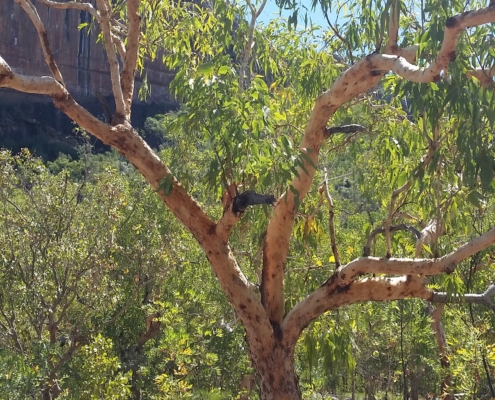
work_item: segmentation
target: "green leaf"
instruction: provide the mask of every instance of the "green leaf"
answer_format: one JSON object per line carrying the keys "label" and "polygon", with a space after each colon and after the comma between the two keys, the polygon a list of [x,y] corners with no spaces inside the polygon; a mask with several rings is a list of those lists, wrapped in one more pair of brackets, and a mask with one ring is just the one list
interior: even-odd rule
{"label": "green leaf", "polygon": [[224,75],[230,72],[231,71],[231,67],[229,66],[224,65],[222,66],[218,69],[218,74],[220,75]]}
{"label": "green leaf", "polygon": [[435,91],[438,91],[439,89],[439,87],[435,84],[437,83],[431,82],[429,84],[431,89]]}
{"label": "green leaf", "polygon": [[299,208],[300,202],[299,191],[295,189],[291,184],[289,187],[290,191],[294,194],[294,202],[296,210]]}
{"label": "green leaf", "polygon": [[200,65],[197,70],[198,74],[203,75],[208,75],[212,73],[214,68],[214,66],[215,64],[211,62],[207,62]]}
{"label": "green leaf", "polygon": [[313,161],[308,155],[305,151],[311,152],[311,149],[301,149],[304,150],[300,153],[299,157],[305,161],[309,164],[315,169],[317,169],[317,167],[314,163]]}
{"label": "green leaf", "polygon": [[477,191],[473,191],[468,195],[467,199],[470,203],[476,207],[481,207],[481,204],[480,199],[482,199],[482,195],[478,192]]}
{"label": "green leaf", "polygon": [[403,186],[406,182],[408,179],[408,173],[405,171],[403,171],[399,176],[397,179],[397,185],[399,188]]}
{"label": "green leaf", "polygon": [[162,190],[166,196],[170,195],[171,191],[172,191],[174,178],[172,174],[168,174],[161,180],[158,187],[158,191]]}

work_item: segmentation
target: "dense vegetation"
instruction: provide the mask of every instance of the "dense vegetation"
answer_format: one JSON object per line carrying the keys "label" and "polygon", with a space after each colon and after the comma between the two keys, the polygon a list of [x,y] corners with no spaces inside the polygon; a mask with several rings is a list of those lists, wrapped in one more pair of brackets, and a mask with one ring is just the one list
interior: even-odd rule
{"label": "dense vegetation", "polygon": [[[50,376],[56,376],[61,398],[127,398],[138,390],[144,398],[233,398],[242,394],[241,381],[252,374],[242,327],[219,287],[203,254],[187,232],[160,205],[157,196],[118,154],[91,155],[85,147],[76,162],[65,156],[45,165],[25,151],[13,157],[6,151],[1,152],[1,260],[0,389],[7,399],[23,399],[35,396]],[[454,378],[453,392],[483,398],[490,397],[490,378],[495,360],[493,312],[483,306],[459,305],[446,307],[443,319],[451,353],[449,371],[442,369],[427,307],[423,301],[401,300],[397,302],[359,304],[329,313],[307,328],[297,347],[296,361],[304,396],[338,394],[401,396],[404,391],[413,390],[423,396],[437,392],[443,376],[450,371]],[[378,194],[371,196],[356,182],[370,172],[367,167],[347,172],[351,151],[329,153],[337,178],[329,188],[335,202],[335,223],[344,262],[360,252],[367,238],[365,229],[358,229],[386,216]],[[288,303],[293,303],[317,286],[336,266],[328,244],[327,207],[316,201],[299,219],[287,281]],[[484,255],[475,255],[455,275],[432,280],[431,285],[440,288],[455,287],[456,292],[482,291],[494,274],[489,267],[477,272]],[[268,210],[260,211],[242,222],[232,238],[246,271],[257,282],[257,223]],[[162,157],[184,159],[185,154],[176,150],[189,143],[187,164],[200,176],[202,164],[215,155],[199,144],[195,147],[186,135],[178,134],[168,138],[175,144],[161,151]],[[494,216],[475,210],[466,229],[482,230]],[[414,243],[408,235],[394,235],[394,246],[404,251]],[[207,188],[198,177],[193,192],[199,200]],[[213,213],[222,214],[220,202],[202,204]],[[375,241],[375,251],[384,251],[383,240]],[[155,119],[156,126],[169,121],[169,117]],[[451,240],[443,236],[441,246],[451,246]],[[352,186],[347,188],[342,174]],[[249,398],[258,398],[255,390]]]}
{"label": "dense vegetation", "polygon": [[[330,30],[289,29],[283,20],[254,27],[263,4],[239,6],[216,0],[203,8],[190,3],[130,0],[113,4],[98,0],[96,9],[84,4],[102,30],[117,104],[112,121],[105,123],[90,115],[69,96],[56,62],[48,62],[53,77],[26,79],[12,71],[0,56],[0,85],[52,96],[54,104],[79,124],[81,134],[91,133],[120,152],[94,156],[90,147],[81,147],[77,161],[65,155],[45,164],[26,151],[16,154],[0,152],[0,393],[10,399],[41,398],[91,399],[96,398],[324,398],[329,395],[413,398],[432,396],[479,398],[495,397],[495,321],[493,297],[494,156],[493,67],[495,55],[488,39],[493,37],[494,6],[469,5],[480,12],[463,14],[465,3],[425,1],[418,14],[418,4],[397,1],[351,3],[351,14]],[[163,138],[163,147],[153,152],[130,125],[134,68],[145,74],[143,59],[158,57],[177,74],[169,89],[181,104],[179,111],[147,120],[146,128]],[[16,0],[39,26],[30,0]],[[254,207],[240,200],[263,193],[268,195]],[[43,42],[46,59],[54,61],[50,48]],[[296,11],[288,23],[293,28],[298,19]],[[322,11],[329,11],[331,5],[321,0]]]}

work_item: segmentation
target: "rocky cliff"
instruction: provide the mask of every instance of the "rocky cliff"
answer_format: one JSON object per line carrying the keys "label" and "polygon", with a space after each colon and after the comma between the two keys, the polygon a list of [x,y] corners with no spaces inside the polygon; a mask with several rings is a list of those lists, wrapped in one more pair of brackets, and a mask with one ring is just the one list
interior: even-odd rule
{"label": "rocky cliff", "polygon": [[[95,28],[88,34],[87,30],[79,30],[78,25],[91,21],[91,16],[84,11],[52,9],[32,0],[48,32],[48,38],[53,52],[68,88],[72,95],[95,115],[103,118],[104,111],[95,94],[100,93],[113,108],[110,76],[103,45],[95,42],[98,32]],[[0,147],[7,147],[17,151],[20,147],[32,147],[33,140],[41,145],[44,139],[35,135],[50,132],[45,139],[50,143],[58,143],[61,149],[72,146],[75,138],[70,134],[74,127],[70,120],[53,107],[49,98],[44,96],[21,94],[0,88]],[[36,30],[26,13],[12,0],[0,0],[0,54],[16,72],[36,76],[49,75]],[[136,96],[142,80],[137,79],[132,118],[133,125],[139,128],[143,126],[146,117],[165,112],[175,106],[169,97],[168,86],[174,75],[157,62],[146,65],[148,83],[152,84],[152,96],[143,103]]]}

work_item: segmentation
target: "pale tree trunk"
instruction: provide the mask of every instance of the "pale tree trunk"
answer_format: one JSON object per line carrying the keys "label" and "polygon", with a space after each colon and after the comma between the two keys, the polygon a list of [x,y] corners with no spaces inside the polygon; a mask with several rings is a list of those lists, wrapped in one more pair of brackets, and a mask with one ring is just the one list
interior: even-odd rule
{"label": "pale tree trunk", "polygon": [[252,354],[252,358],[256,367],[257,372],[259,376],[261,393],[264,400],[279,400],[302,399],[301,391],[299,387],[298,378],[294,368],[294,349],[287,348],[278,342],[272,351],[265,355],[256,355]]}

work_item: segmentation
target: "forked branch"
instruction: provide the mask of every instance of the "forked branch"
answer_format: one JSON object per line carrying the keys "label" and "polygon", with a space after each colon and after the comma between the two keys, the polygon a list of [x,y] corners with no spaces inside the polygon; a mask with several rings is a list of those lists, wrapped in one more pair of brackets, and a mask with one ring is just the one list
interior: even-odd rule
{"label": "forked branch", "polygon": [[263,279],[261,288],[262,300],[270,320],[279,324],[282,322],[285,306],[284,299],[283,278],[295,216],[296,195],[299,203],[303,201],[312,183],[318,159],[319,151],[325,136],[327,122],[340,106],[376,85],[388,71],[393,71],[398,75],[414,82],[430,82],[441,78],[441,72],[447,73],[449,63],[455,59],[455,46],[462,29],[495,22],[495,6],[481,9],[460,14],[447,20],[443,43],[437,56],[430,66],[422,68],[412,64],[412,51],[408,48],[407,59],[399,55],[394,55],[373,53],[358,62],[345,71],[332,85],[330,89],[324,93],[317,99],[306,128],[300,147],[307,155],[309,160],[304,162],[304,169],[299,168],[298,175],[292,181],[292,190],[285,193],[277,204],[267,229],[264,253]]}
{"label": "forked branch", "polygon": [[[465,244],[444,257],[435,259],[388,259],[372,257],[359,258],[340,268],[322,285],[314,292],[295,306],[283,321],[282,327],[284,334],[284,339],[290,343],[295,342],[304,328],[314,319],[329,310],[361,301],[385,301],[411,297],[424,299],[433,302],[447,302],[447,296],[443,293],[436,293],[425,287],[423,279],[416,279],[417,275],[426,276],[453,272],[457,264],[491,245],[495,243],[495,228]],[[495,285],[491,285],[483,295],[465,295],[466,301],[483,304],[493,309],[493,299],[495,292]],[[358,277],[366,274],[405,275],[398,277],[373,277],[357,280]]]}
{"label": "forked branch", "polygon": [[373,277],[353,282],[345,287],[341,287],[336,281],[335,273],[331,278],[293,308],[288,314],[283,322],[282,327],[284,342],[288,345],[295,345],[303,329],[313,320],[328,310],[336,309],[354,303],[368,301],[388,301],[406,298],[418,298],[429,299],[433,293],[418,280],[410,279],[405,276],[392,278],[382,277]]}
{"label": "forked branch", "polygon": [[176,180],[172,178],[170,194],[165,194],[160,188],[160,183],[164,177],[172,173],[136,131],[127,124],[120,124],[112,127],[96,118],[74,100],[63,86],[53,78],[24,76],[14,73],[5,61],[0,57],[0,87],[5,87],[29,93],[45,94],[51,96],[55,105],[82,128],[105,143],[113,147],[131,162],[157,192],[161,199],[184,226],[189,229],[204,250],[224,291],[236,309],[245,326],[248,337],[258,343],[262,343],[261,338],[265,338],[263,345],[270,346],[273,334],[266,315],[257,296],[252,290],[248,281],[240,269],[228,245],[216,235],[214,223],[204,212],[199,205]]}
{"label": "forked branch", "polygon": [[242,56],[241,63],[239,71],[239,75],[238,92],[243,93],[246,79],[246,72],[250,57],[252,48],[254,45],[254,34],[256,21],[261,14],[266,4],[267,0],[263,0],[257,11],[252,4],[250,0],[246,0],[251,13],[251,19],[248,33],[248,37]]}
{"label": "forked branch", "polygon": [[336,272],[338,279],[340,285],[344,286],[349,284],[359,276],[372,273],[374,274],[411,275],[420,275],[425,276],[438,275],[444,273],[452,273],[458,263],[495,243],[495,228],[482,235],[474,239],[448,254],[440,258],[430,259],[395,259],[393,258],[387,259],[372,257],[364,257],[357,259],[342,267]]}
{"label": "forked branch", "polygon": [[[386,228],[375,228],[370,234],[367,240],[365,247],[364,246],[362,257],[366,257],[370,256],[371,249],[371,245],[372,241],[376,235],[386,232]],[[417,240],[422,235],[417,229],[412,226],[404,224],[394,225],[390,226],[389,232],[391,233],[403,230],[409,231],[415,235]]]}
{"label": "forked branch", "polygon": [[494,85],[493,76],[495,76],[495,66],[492,67],[488,69],[483,68],[479,68],[475,69],[467,72],[467,76],[470,77],[474,77],[480,81],[482,87],[486,89],[492,87],[493,89]]}
{"label": "forked branch", "polygon": [[120,70],[115,50],[114,51],[110,21],[110,16],[111,10],[108,4],[105,0],[97,0],[98,8],[100,15],[100,26],[103,33],[104,45],[108,60],[112,85],[112,91],[115,99],[116,111],[112,123],[114,125],[121,123],[129,119],[129,115],[126,112],[121,84],[120,74]]}

